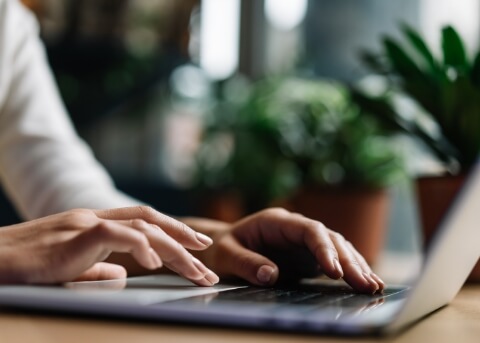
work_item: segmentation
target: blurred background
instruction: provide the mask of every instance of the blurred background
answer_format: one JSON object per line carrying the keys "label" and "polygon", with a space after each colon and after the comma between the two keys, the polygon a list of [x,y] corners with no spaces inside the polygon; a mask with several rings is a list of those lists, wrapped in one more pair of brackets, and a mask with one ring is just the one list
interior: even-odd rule
{"label": "blurred background", "polygon": [[[110,172],[119,188],[165,212],[176,215],[201,214],[194,181],[195,163],[203,121],[218,101],[220,91],[233,79],[239,84],[253,82],[274,75],[295,74],[309,79],[326,78],[350,84],[366,79],[368,72],[358,57],[361,50],[378,51],[381,37],[386,34],[399,37],[399,24],[407,23],[420,32],[435,52],[440,49],[440,28],[452,23],[464,38],[469,51],[475,51],[479,40],[480,4],[477,0],[395,0],[168,0],[22,0],[38,18],[51,67],[70,115],[80,135],[90,144],[99,160]],[[396,251],[418,249],[416,207],[409,181],[405,177],[388,190],[394,204],[389,216],[388,246]],[[406,154],[418,156],[408,167],[414,169],[417,162],[428,168],[430,162],[420,152],[412,150]],[[5,203],[1,220],[16,221]],[[241,86],[235,94],[242,96]]]}

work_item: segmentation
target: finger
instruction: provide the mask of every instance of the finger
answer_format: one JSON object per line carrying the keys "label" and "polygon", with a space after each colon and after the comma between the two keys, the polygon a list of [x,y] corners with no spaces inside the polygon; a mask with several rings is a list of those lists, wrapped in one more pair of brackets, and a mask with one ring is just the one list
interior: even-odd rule
{"label": "finger", "polygon": [[183,223],[169,216],[163,214],[147,206],[139,206],[135,207],[132,207],[116,209],[100,210],[96,210],[95,214],[100,218],[112,220],[127,220],[141,219],[151,224],[154,224],[160,227],[171,237],[187,248],[195,250],[202,250],[210,246],[213,242],[211,238],[201,233],[195,231]]}
{"label": "finger", "polygon": [[[213,272],[206,267],[201,261],[194,257],[193,258],[193,262],[196,267],[203,273],[204,277],[200,279],[195,279],[197,280],[190,279],[190,281],[197,285],[202,286],[210,287],[219,282],[219,277]],[[171,266],[170,269],[178,274],[182,273],[178,270],[177,270],[176,266]]]}
{"label": "finger", "polygon": [[151,247],[147,238],[142,232],[126,226],[110,221],[102,221],[99,225],[89,230],[82,233],[66,243],[62,245],[62,250],[58,252],[57,256],[64,259],[58,263],[60,267],[56,269],[53,282],[64,282],[72,280],[76,278],[96,263],[102,261],[109,256],[111,252],[120,252],[131,253],[138,263],[148,269],[155,269],[161,267],[161,260]]}
{"label": "finger", "polygon": [[255,252],[244,247],[233,237],[229,236],[224,238],[222,248],[220,254],[222,257],[218,263],[217,268],[221,275],[233,276],[241,278],[255,285],[262,286],[270,286],[276,283],[279,277],[279,270],[276,264],[267,258]]}
{"label": "finger", "polygon": [[377,292],[383,293],[383,292],[385,289],[386,285],[384,281],[376,274],[373,271],[370,275],[377,283],[379,286],[379,288]]}
{"label": "finger", "polygon": [[209,279],[212,280],[218,279],[218,276],[197,260],[178,242],[171,237],[160,228],[152,225],[142,220],[134,220],[131,224],[134,228],[144,233],[161,259],[168,268],[197,284],[204,286],[211,286],[215,284],[207,280],[205,275],[209,274]]}
{"label": "finger", "polygon": [[[344,272],[344,280],[355,289],[361,292],[368,293],[374,293],[379,288],[378,284],[372,282],[365,277],[366,269],[364,270],[365,265],[362,265],[362,261],[358,258],[361,254],[355,254],[356,251],[351,244],[340,235],[336,234],[332,234],[331,236],[339,256],[340,263]],[[368,264],[367,266],[369,270]]]}
{"label": "finger", "polygon": [[95,263],[92,267],[88,269],[76,278],[75,281],[94,281],[109,280],[126,278],[127,274],[126,269],[122,266],[114,264],[102,262],[98,262],[100,263]]}
{"label": "finger", "polygon": [[359,263],[359,264],[363,271],[363,275],[365,279],[367,279],[372,286],[377,288],[375,292],[382,292],[385,287],[385,283],[374,273],[373,272],[368,264],[364,258],[353,246],[349,241],[348,245],[353,254]]}
{"label": "finger", "polygon": [[204,244],[204,245],[200,247],[196,246],[192,248],[192,244],[187,242],[183,239],[177,240],[178,235],[172,237],[169,233],[170,232],[163,229],[163,228],[156,224],[151,223],[142,219],[133,219],[129,220],[114,220],[123,225],[129,226],[137,229],[141,228],[144,233],[148,233],[155,234],[155,231],[161,230],[162,231],[182,245],[186,248],[194,250],[202,250],[207,249],[209,245],[211,240],[209,237],[199,233],[197,233],[187,227],[187,229],[193,231],[195,235],[199,234],[199,238],[203,236],[208,237],[203,241],[207,242],[206,239],[209,240],[208,244]]}
{"label": "finger", "polygon": [[218,276],[207,268],[200,260],[194,257],[193,261],[196,266],[201,272],[205,274],[204,280],[203,278],[200,283],[196,284],[203,285],[207,285],[207,283],[213,285],[219,282],[220,280]]}
{"label": "finger", "polygon": [[339,261],[338,252],[335,245],[331,239],[329,234],[329,230],[321,223],[304,217],[306,228],[304,236],[304,243],[314,255],[322,270],[328,277],[335,279],[343,278],[343,270]]}
{"label": "finger", "polygon": [[[282,238],[294,244],[306,246],[314,256],[324,273],[331,278],[337,279],[343,276],[343,272],[339,266],[338,254],[335,246],[330,237],[328,229],[321,223],[297,214],[294,214],[284,210],[272,209],[264,211],[264,215],[260,217],[260,228],[267,236],[272,230],[273,225],[282,234]],[[270,239],[264,239],[264,241],[270,242]]]}

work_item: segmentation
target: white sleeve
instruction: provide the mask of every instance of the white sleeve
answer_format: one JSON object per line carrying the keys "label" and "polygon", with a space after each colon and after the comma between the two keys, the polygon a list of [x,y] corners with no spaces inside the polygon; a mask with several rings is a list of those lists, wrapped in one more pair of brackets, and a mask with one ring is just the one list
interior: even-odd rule
{"label": "white sleeve", "polygon": [[122,207],[140,203],[117,191],[108,175],[95,159],[91,151],[75,132],[62,104],[46,60],[44,49],[39,39],[37,24],[32,15],[16,0],[0,0],[0,178],[6,191],[19,211],[27,220],[73,208],[99,208]]}

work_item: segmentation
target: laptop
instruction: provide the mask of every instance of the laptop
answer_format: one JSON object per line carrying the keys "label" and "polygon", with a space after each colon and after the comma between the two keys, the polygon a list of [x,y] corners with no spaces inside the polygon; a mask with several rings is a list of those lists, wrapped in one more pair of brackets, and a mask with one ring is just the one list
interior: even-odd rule
{"label": "laptop", "polygon": [[480,230],[478,226],[478,205],[480,201],[480,165],[477,164],[457,199],[438,230],[423,262],[421,271],[416,279],[409,285],[396,287],[388,286],[383,294],[372,295],[358,294],[342,282],[318,279],[304,280],[300,284],[279,286],[274,288],[262,288],[239,284],[220,284],[210,288],[197,287],[178,276],[161,275],[140,277],[118,280],[91,282],[74,282],[59,286],[0,286],[0,307],[10,307],[86,315],[118,317],[154,321],[289,331],[318,334],[363,335],[391,334],[397,332],[449,303],[459,291],[480,256]]}

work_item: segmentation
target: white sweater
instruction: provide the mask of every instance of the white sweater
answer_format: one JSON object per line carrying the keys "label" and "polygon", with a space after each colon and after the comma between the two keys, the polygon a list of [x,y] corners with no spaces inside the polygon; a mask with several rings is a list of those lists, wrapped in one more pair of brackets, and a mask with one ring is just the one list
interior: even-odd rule
{"label": "white sweater", "polygon": [[19,211],[27,220],[77,207],[92,208],[103,208],[128,206],[139,202],[117,191],[108,175],[95,159],[91,151],[75,132],[60,98],[47,63],[43,47],[39,39],[37,23],[31,14],[16,0],[0,0],[0,179],[6,191]]}

